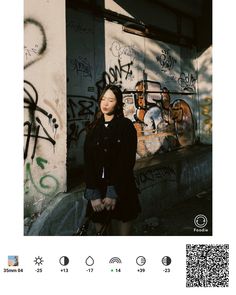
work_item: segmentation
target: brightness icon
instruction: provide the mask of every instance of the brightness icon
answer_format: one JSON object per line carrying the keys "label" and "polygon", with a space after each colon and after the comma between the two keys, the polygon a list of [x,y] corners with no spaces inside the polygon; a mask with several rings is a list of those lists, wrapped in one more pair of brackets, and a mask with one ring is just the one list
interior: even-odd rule
{"label": "brightness icon", "polygon": [[42,257],[38,256],[39,257],[35,257],[34,263],[36,263],[34,264],[39,266],[42,265],[44,261]]}

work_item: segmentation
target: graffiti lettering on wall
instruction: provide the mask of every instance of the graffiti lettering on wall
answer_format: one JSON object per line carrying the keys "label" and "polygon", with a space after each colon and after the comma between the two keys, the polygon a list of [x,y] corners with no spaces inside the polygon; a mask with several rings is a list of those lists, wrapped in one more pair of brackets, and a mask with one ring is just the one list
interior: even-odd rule
{"label": "graffiti lettering on wall", "polygon": [[25,44],[24,48],[24,52],[25,60],[27,60],[33,56],[35,55],[38,56],[40,55],[39,47],[38,44],[35,44],[33,48],[28,48]]}
{"label": "graffiti lettering on wall", "polygon": [[75,72],[77,75],[82,74],[82,77],[88,77],[92,79],[92,69],[90,64],[87,58],[84,58],[80,56],[77,58],[69,59],[69,62],[72,67],[72,71],[76,71]]}
{"label": "graffiti lettering on wall", "polygon": [[[136,83],[136,93],[133,95],[125,95],[124,100],[125,104],[124,111],[125,116],[132,120],[137,131],[138,139],[138,146],[137,153],[142,157],[151,154],[165,152],[183,146],[193,144],[195,139],[194,122],[190,106],[182,99],[175,99],[171,104],[171,98],[168,89],[165,87],[162,88],[160,83],[154,81],[144,80]],[[151,93],[147,92],[151,90]]]}
{"label": "graffiti lettering on wall", "polygon": [[[26,68],[34,63],[40,59],[45,51],[47,47],[47,41],[45,32],[44,28],[41,23],[34,19],[30,18],[26,18],[24,21],[24,30],[25,34],[24,49],[24,56],[25,64],[24,68]],[[28,38],[28,36],[32,36],[33,34],[34,38]]]}
{"label": "graffiti lettering on wall", "polygon": [[159,183],[162,181],[168,181],[168,182],[172,181],[176,181],[176,173],[174,169],[170,167],[162,167],[158,168],[151,168],[140,172],[135,176],[135,180],[137,185],[140,191],[141,190],[142,191]]}
{"label": "graffiti lettering on wall", "polygon": [[170,71],[174,68],[174,64],[175,65],[177,61],[171,56],[169,52],[171,50],[167,49],[162,49],[162,53],[161,55],[156,57],[156,60],[160,63],[161,67],[161,71],[166,72],[167,70]]}
{"label": "graffiti lettering on wall", "polygon": [[195,85],[196,79],[192,74],[188,73],[181,72],[180,77],[178,79],[178,83],[180,86],[182,90],[190,91],[194,91],[195,89]]}
{"label": "graffiti lettering on wall", "polygon": [[24,137],[26,138],[24,150],[24,158],[25,160],[28,156],[31,139],[33,142],[33,148],[31,154],[31,159],[34,159],[37,146],[40,140],[45,140],[49,142],[55,147],[56,142],[52,135],[51,135],[49,130],[45,126],[45,122],[44,118],[46,117],[48,119],[48,123],[55,136],[56,131],[59,126],[57,123],[56,117],[55,119],[52,114],[47,112],[47,111],[38,105],[38,93],[36,89],[33,84],[25,80],[24,83],[24,108],[29,110],[29,120],[24,121]]}
{"label": "graffiti lettering on wall", "polygon": [[201,100],[200,109],[201,109],[201,113],[204,117],[203,122],[203,129],[205,133],[211,134],[212,132],[212,98],[210,97],[205,97],[205,98]]}
{"label": "graffiti lettering on wall", "polygon": [[73,20],[67,20],[66,22],[66,26],[67,30],[69,28],[73,30],[75,32],[81,32],[86,34],[93,33],[93,29],[88,27],[81,23],[80,25],[77,21]]}
{"label": "graffiti lettering on wall", "polygon": [[135,45],[129,45],[131,46],[124,45],[121,43],[117,41],[113,41],[112,46],[111,44],[110,50],[113,56],[116,57],[121,60],[123,56],[128,56],[132,62],[133,61],[136,59],[136,52]]}
{"label": "graffiti lettering on wall", "polygon": [[131,67],[133,64],[132,60],[130,63],[122,64],[120,59],[118,59],[118,65],[109,68],[108,71],[103,72],[102,77],[102,79],[97,82],[96,85],[97,89],[98,97],[100,96],[101,92],[105,87],[106,85],[111,84],[122,84],[122,79],[128,80],[126,79],[132,79],[132,72]]}
{"label": "graffiti lettering on wall", "polygon": [[78,142],[81,135],[85,130],[86,125],[94,118],[94,114],[96,113],[97,109],[97,103],[96,99],[92,96],[90,97],[84,96],[80,96],[68,95],[67,102],[67,107],[68,113],[67,111],[68,127],[68,136],[67,138],[68,142],[67,144],[69,149],[73,141],[75,144]]}

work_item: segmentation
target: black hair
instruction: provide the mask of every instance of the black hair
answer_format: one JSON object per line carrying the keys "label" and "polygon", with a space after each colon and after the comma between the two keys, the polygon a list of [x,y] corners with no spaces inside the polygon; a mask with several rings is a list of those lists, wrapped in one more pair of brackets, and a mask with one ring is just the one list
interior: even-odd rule
{"label": "black hair", "polygon": [[99,98],[98,103],[98,109],[97,113],[96,113],[93,121],[88,125],[88,129],[94,128],[97,124],[98,120],[103,116],[102,112],[100,108],[101,101],[104,95],[107,90],[111,90],[114,94],[116,98],[116,103],[117,101],[114,111],[114,116],[118,118],[120,117],[124,117],[123,108],[123,97],[122,92],[119,86],[111,84],[112,85],[107,85],[103,90]]}

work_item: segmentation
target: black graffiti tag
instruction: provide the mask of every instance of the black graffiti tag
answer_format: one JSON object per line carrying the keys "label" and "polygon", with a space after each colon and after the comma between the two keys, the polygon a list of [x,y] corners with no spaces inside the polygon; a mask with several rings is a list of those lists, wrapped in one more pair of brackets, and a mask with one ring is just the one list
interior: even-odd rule
{"label": "black graffiti tag", "polygon": [[164,181],[170,181],[168,182],[175,181],[176,179],[176,174],[175,170],[171,167],[159,167],[155,168],[151,168],[136,174],[135,176],[135,180],[138,187],[140,191],[144,191],[143,190],[153,186],[154,185],[159,182]]}
{"label": "black graffiti tag", "polygon": [[92,117],[94,116],[95,112],[97,109],[97,102],[93,96],[89,97],[83,96],[72,96],[68,95],[68,101],[67,105],[68,111],[67,115],[68,117],[68,121],[79,121],[88,120]]}
{"label": "black graffiti tag", "polygon": [[134,61],[136,57],[135,48],[135,46],[133,45],[130,46],[124,45],[121,43],[117,41],[113,41],[112,46],[111,44],[110,50],[112,54],[115,57],[119,57],[117,58],[122,59],[122,56],[129,56],[132,61]]}
{"label": "black graffiti tag", "polygon": [[162,70],[160,71],[166,72],[168,70],[172,70],[176,62],[176,61],[169,53],[169,49],[167,50],[163,49],[161,55],[156,57],[156,60],[160,63]]}
{"label": "black graffiti tag", "polygon": [[29,120],[24,122],[24,130],[25,128],[24,136],[26,139],[24,150],[24,158],[25,160],[28,156],[29,147],[31,139],[34,139],[33,148],[32,155],[31,153],[31,158],[34,159],[35,154],[38,142],[38,139],[48,140],[55,147],[56,142],[50,135],[39,117],[40,113],[47,117],[55,132],[59,126],[56,120],[52,115],[42,108],[38,106],[38,93],[36,89],[33,84],[25,80],[24,83],[24,108],[29,110]]}
{"label": "black graffiti tag", "polygon": [[180,75],[179,80],[178,78],[178,83],[183,90],[192,91],[196,90],[195,89],[195,85],[196,79],[193,75],[189,73],[187,74],[183,72]]}
{"label": "black graffiti tag", "polygon": [[103,72],[102,77],[102,79],[97,82],[96,85],[97,89],[98,97],[100,96],[101,92],[105,87],[106,85],[113,84],[122,84],[122,80],[123,78],[126,80],[130,77],[132,76],[132,72],[131,67],[133,64],[132,60],[130,63],[124,64],[122,66],[120,59],[118,59],[118,65],[113,66],[115,67],[110,67],[108,71]]}
{"label": "black graffiti tag", "polygon": [[83,96],[72,95],[68,95],[67,106],[68,111],[67,115],[68,123],[68,133],[67,142],[68,150],[71,146],[73,142],[77,143],[79,141],[80,137],[85,131],[85,126],[90,122],[97,110],[97,103],[96,99],[92,96],[91,97]]}
{"label": "black graffiti tag", "polygon": [[70,60],[70,64],[72,65],[72,70],[76,72],[77,76],[80,73],[82,73],[83,77],[87,77],[92,78],[92,68],[87,58],[80,57],[76,58]]}
{"label": "black graffiti tag", "polygon": [[40,59],[45,51],[47,47],[47,43],[46,34],[43,25],[39,22],[34,19],[30,18],[26,18],[24,21],[24,28],[26,32],[28,28],[29,29],[34,29],[34,35],[36,41],[37,39],[36,43],[30,45],[24,45],[24,49],[25,59],[26,61],[24,67],[25,69]]}

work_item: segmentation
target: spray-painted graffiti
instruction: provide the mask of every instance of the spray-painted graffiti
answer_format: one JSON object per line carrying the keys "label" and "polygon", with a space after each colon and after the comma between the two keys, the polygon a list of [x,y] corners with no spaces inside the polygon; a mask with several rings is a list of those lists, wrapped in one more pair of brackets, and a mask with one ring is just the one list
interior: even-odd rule
{"label": "spray-painted graffiti", "polygon": [[113,41],[112,46],[111,44],[110,50],[113,56],[116,57],[121,60],[123,56],[128,56],[132,62],[133,61],[136,59],[137,51],[135,48],[135,45],[128,46],[121,43],[117,41]]}
{"label": "spray-painted graffiti", "polygon": [[67,107],[68,131],[67,144],[69,149],[73,142],[76,144],[79,140],[81,134],[85,132],[85,128],[88,123],[93,119],[98,107],[96,99],[92,96],[91,97],[83,96],[68,95],[67,100]]}
{"label": "spray-painted graffiti", "polygon": [[166,72],[167,70],[170,71],[174,68],[174,64],[175,65],[177,61],[171,56],[169,52],[171,50],[167,49],[162,49],[162,53],[161,55],[156,57],[156,60],[160,63],[161,67],[161,71]]}
{"label": "spray-painted graffiti", "polygon": [[137,131],[138,139],[138,147],[137,152],[141,157],[158,152],[162,152],[169,151],[183,145],[193,144],[195,137],[194,123],[191,110],[188,104],[183,99],[176,99],[171,104],[171,98],[168,89],[165,87],[162,88],[160,83],[154,81],[144,80],[136,83],[136,93],[133,95],[125,95],[124,98],[125,105],[124,110],[125,115],[132,120]]}
{"label": "spray-painted graffiti", "polygon": [[205,133],[210,134],[212,133],[212,98],[210,97],[205,97],[205,98],[201,100],[200,108],[201,112],[201,113],[204,117],[203,122],[203,129]]}
{"label": "spray-painted graffiti", "polygon": [[176,173],[174,169],[170,167],[160,167],[158,168],[151,168],[140,172],[136,175],[135,176],[135,180],[140,192],[161,182],[162,181],[176,181]]}
{"label": "spray-painted graffiti", "polygon": [[[46,208],[51,200],[60,191],[65,191],[66,187],[66,174],[64,170],[66,165],[66,160],[65,145],[66,135],[64,105],[63,97],[65,93],[65,66],[63,59],[65,52],[65,48],[57,44],[64,44],[65,38],[64,34],[58,34],[64,24],[60,20],[60,13],[64,11],[64,7],[60,4],[54,17],[54,21],[50,20],[50,12],[54,6],[47,1],[37,1],[33,4],[27,1],[26,16],[24,20],[24,67],[25,71],[24,92],[24,190],[24,216],[29,227]],[[45,10],[45,16],[40,12]]]}
{"label": "spray-painted graffiti", "polygon": [[98,97],[100,96],[101,92],[105,87],[106,85],[111,84],[117,84],[121,85],[122,83],[122,79],[128,80],[126,79],[132,79],[132,72],[131,67],[133,64],[132,60],[130,63],[122,64],[120,59],[118,59],[118,65],[109,68],[108,71],[103,72],[102,77],[102,79],[97,82],[96,85],[97,89]]}
{"label": "spray-painted graffiti", "polygon": [[71,65],[72,69],[77,75],[82,74],[82,77],[87,77],[92,79],[92,68],[87,58],[84,58],[80,56],[77,58],[69,59],[69,64]]}
{"label": "spray-painted graffiti", "polygon": [[[25,185],[24,189],[26,194],[29,192],[29,188],[32,184],[34,188],[40,195],[40,197],[36,196],[34,196],[35,201],[40,202],[46,198],[44,197],[51,197],[55,195],[55,194],[58,190],[59,186],[59,182],[56,177],[50,174],[46,174],[40,177],[38,184],[36,181],[33,175],[31,168],[31,164],[28,162],[25,167],[26,170]],[[44,169],[45,164],[49,163],[48,162],[47,160],[39,157],[35,159],[37,164],[41,169]]]}
{"label": "spray-painted graffiti", "polygon": [[[24,137],[26,138],[24,150],[24,159],[28,158],[29,149],[31,140],[33,140],[33,147],[31,155],[31,159],[34,159],[37,146],[39,139],[49,141],[54,147],[56,143],[54,137],[57,130],[59,126],[57,123],[56,117],[55,119],[52,114],[47,112],[47,111],[38,105],[38,93],[36,89],[33,84],[25,80],[24,83],[24,108],[29,110],[29,120],[24,121]],[[48,122],[53,133],[53,135],[50,135],[50,131],[46,128],[44,122],[43,117],[39,117],[40,114],[47,118],[48,118]]]}
{"label": "spray-painted graffiti", "polygon": [[[68,130],[67,143],[68,151],[74,142],[75,146],[77,144],[79,140],[81,135],[84,133],[85,133],[86,129],[84,126],[84,128],[79,126],[80,125],[74,122],[68,124]],[[88,120],[87,125],[89,122]]]}
{"label": "spray-painted graffiti", "polygon": [[83,96],[78,96],[68,95],[68,100],[67,104],[68,112],[68,121],[88,120],[93,116],[96,110],[97,103],[96,99],[92,96],[91,97]]}
{"label": "spray-painted graffiti", "polygon": [[40,55],[40,50],[38,44],[35,44],[33,48],[28,48],[25,44],[24,49],[24,56],[25,60],[27,60],[33,56],[35,55],[38,56]]}
{"label": "spray-painted graffiti", "polygon": [[178,83],[180,86],[182,90],[190,91],[194,91],[195,90],[195,86],[196,78],[192,75],[194,74],[186,73],[182,72],[180,75],[180,77],[178,79]]}
{"label": "spray-painted graffiti", "polygon": [[[28,18],[24,20],[25,41],[24,48],[24,56],[25,64],[24,68],[26,68],[34,63],[40,59],[45,51],[47,47],[47,41],[45,31],[41,23],[36,20],[31,18]],[[34,38],[29,38],[26,36],[32,36],[33,34]]]}
{"label": "spray-painted graffiti", "polygon": [[75,32],[79,32],[87,34],[93,33],[93,32],[92,28],[90,28],[82,23],[79,23],[75,20],[74,20],[70,19],[72,20],[67,20],[66,24],[66,28],[69,29],[69,28],[73,30]]}

